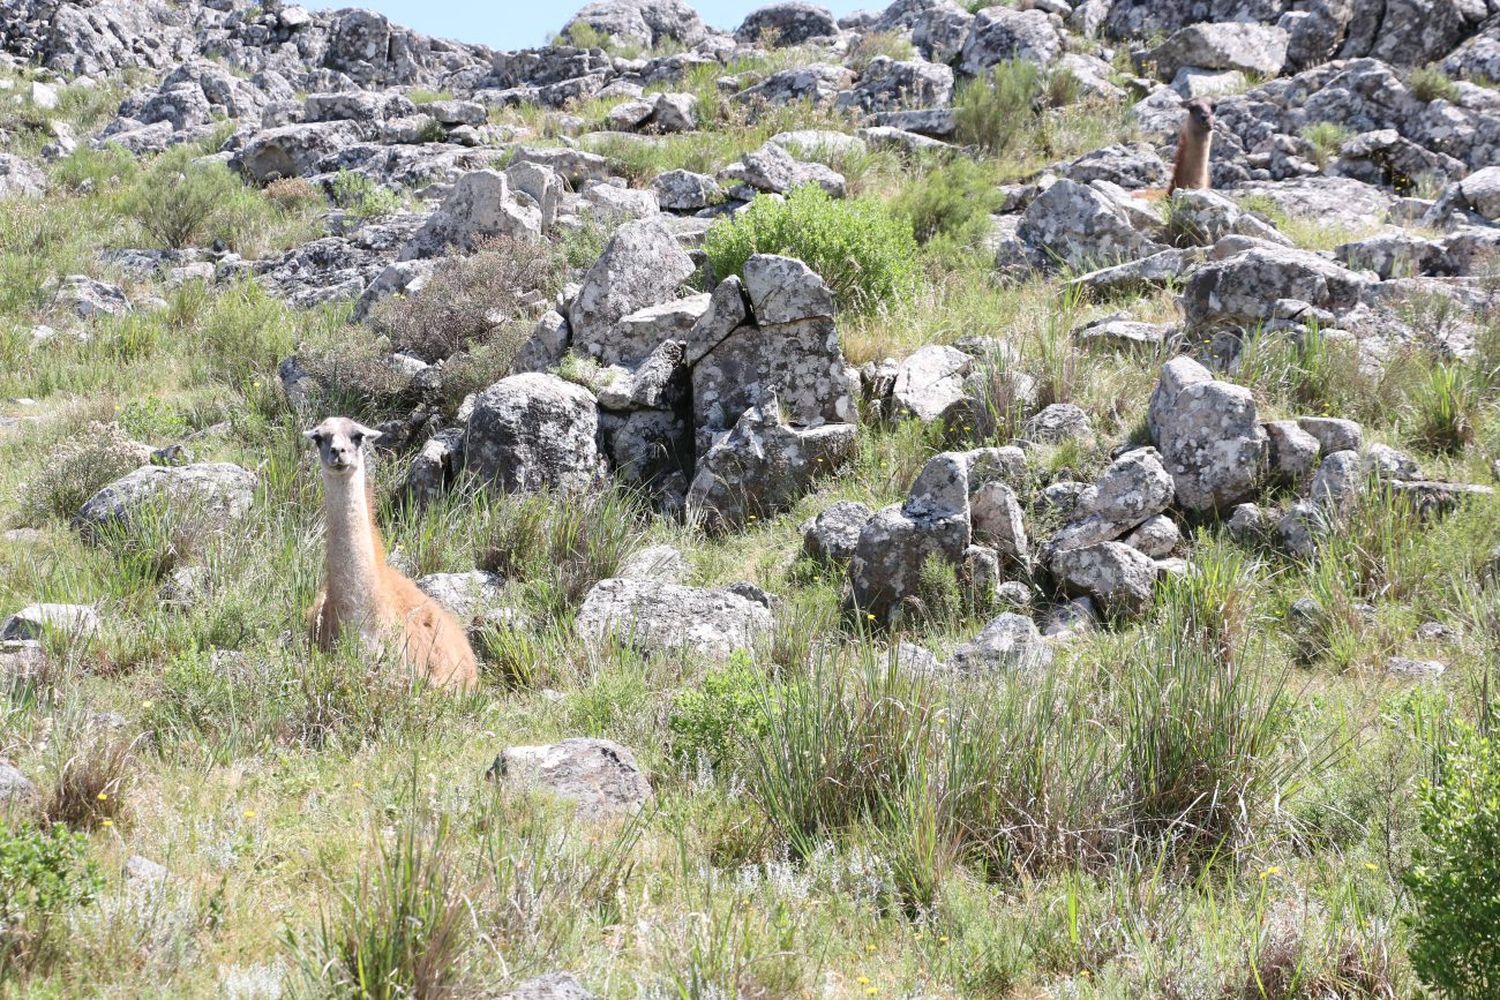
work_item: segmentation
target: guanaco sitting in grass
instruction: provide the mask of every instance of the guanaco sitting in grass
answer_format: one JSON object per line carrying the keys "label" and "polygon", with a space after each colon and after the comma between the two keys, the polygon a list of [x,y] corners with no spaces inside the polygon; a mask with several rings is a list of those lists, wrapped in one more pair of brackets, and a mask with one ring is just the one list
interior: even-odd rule
{"label": "guanaco sitting in grass", "polygon": [[332,649],[342,635],[353,634],[374,654],[396,651],[414,674],[435,685],[468,691],[477,683],[476,657],[458,620],[387,563],[374,517],[373,489],[365,465],[363,446],[377,439],[380,433],[344,417],[330,417],[304,433],[318,448],[325,491],[326,545],[326,584],[307,613],[307,622],[311,643],[326,651]]}

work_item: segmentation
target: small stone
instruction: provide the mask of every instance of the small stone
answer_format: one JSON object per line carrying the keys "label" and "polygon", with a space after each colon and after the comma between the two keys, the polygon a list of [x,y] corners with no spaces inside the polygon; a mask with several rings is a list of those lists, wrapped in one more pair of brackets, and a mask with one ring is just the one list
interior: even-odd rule
{"label": "small stone", "polygon": [[652,794],[651,786],[637,764],[632,751],[607,739],[574,738],[549,745],[512,747],[501,752],[487,776],[526,786],[542,787],[561,797],[577,803],[579,815],[587,820],[637,810]]}
{"label": "small stone", "polygon": [[1415,659],[1397,656],[1386,658],[1385,667],[1387,674],[1405,679],[1420,680],[1434,680],[1442,676],[1447,668],[1441,661]]}

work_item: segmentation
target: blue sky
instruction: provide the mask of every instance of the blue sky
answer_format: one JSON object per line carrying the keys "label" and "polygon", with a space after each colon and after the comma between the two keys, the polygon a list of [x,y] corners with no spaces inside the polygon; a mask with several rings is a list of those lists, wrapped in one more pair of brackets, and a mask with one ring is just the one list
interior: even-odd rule
{"label": "blue sky", "polygon": [[[527,0],[358,0],[323,2],[303,0],[309,7],[327,9],[357,6],[380,11],[396,22],[425,33],[466,42],[485,44],[498,49],[514,49],[543,44],[550,34],[556,33],[585,2],[568,0],[555,4]],[[708,24],[732,31],[748,12],[768,4],[770,0],[690,0]],[[882,9],[886,0],[824,0],[823,5],[839,16],[860,9]]]}

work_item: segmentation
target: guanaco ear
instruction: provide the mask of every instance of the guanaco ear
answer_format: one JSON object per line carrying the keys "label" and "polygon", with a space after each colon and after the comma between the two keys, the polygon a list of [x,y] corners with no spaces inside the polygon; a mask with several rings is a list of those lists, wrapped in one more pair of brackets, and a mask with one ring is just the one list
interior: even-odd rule
{"label": "guanaco ear", "polygon": [[316,443],[319,442],[321,435],[319,431],[315,428],[313,429],[309,429],[304,431],[302,436],[308,440]]}
{"label": "guanaco ear", "polygon": [[352,425],[355,434],[362,436],[364,440],[372,444],[379,440],[383,435],[379,430],[373,429],[361,424],[356,423]]}

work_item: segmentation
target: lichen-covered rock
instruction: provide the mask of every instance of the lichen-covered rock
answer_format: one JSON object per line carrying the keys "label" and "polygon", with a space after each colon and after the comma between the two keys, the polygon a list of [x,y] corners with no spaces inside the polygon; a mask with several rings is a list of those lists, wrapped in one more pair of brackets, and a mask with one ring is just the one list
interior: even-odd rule
{"label": "lichen-covered rock", "polygon": [[587,489],[598,481],[604,466],[596,445],[599,423],[597,402],[592,394],[580,386],[549,374],[527,373],[505,378],[477,395],[469,415],[464,447],[464,467],[506,492],[548,489],[571,491]]}
{"label": "lichen-covered rock", "polygon": [[1053,574],[1068,593],[1090,597],[1106,615],[1112,616],[1137,614],[1149,607],[1157,574],[1156,564],[1151,558],[1134,548],[1120,542],[1106,541],[1058,552],[1052,557],[1051,568]]}
{"label": "lichen-covered rock", "polygon": [[1269,446],[1266,432],[1258,422],[1253,395],[1243,387],[1215,380],[1207,370],[1188,357],[1178,357],[1163,365],[1161,378],[1150,400],[1148,422],[1153,441],[1174,481],[1177,504],[1195,513],[1227,509],[1252,497],[1263,474]]}
{"label": "lichen-covered rock", "polygon": [[917,350],[899,364],[890,398],[897,414],[914,417],[925,423],[946,421],[955,415],[968,412],[974,405],[969,395],[966,381],[975,364],[973,357],[952,347],[941,345],[928,345]]}
{"label": "lichen-covered rock", "polygon": [[473,621],[483,612],[499,604],[504,590],[505,580],[497,574],[477,569],[463,573],[436,573],[421,577],[414,581],[422,591],[449,611],[462,622]]}
{"label": "lichen-covered rock", "polygon": [[1147,60],[1156,64],[1160,79],[1171,80],[1181,68],[1190,66],[1208,69],[1239,70],[1273,78],[1280,73],[1286,61],[1289,36],[1283,28],[1269,25],[1226,21],[1197,23],[1179,30],[1150,52]]}
{"label": "lichen-covered rock", "polygon": [[324,160],[335,156],[347,147],[362,139],[359,124],[345,120],[294,124],[266,130],[253,136],[238,155],[239,167],[253,180],[264,185],[273,179],[308,176],[320,172]]}
{"label": "lichen-covered rock", "polygon": [[1032,671],[1045,669],[1052,663],[1053,647],[1045,641],[1034,622],[1025,616],[1007,612],[991,620],[976,637],[955,649],[949,661],[954,668],[967,672],[1006,670]]}
{"label": "lichen-covered rock", "polygon": [[1317,464],[1320,452],[1319,440],[1305,431],[1294,421],[1289,420],[1270,421],[1264,425],[1268,436],[1268,472],[1271,477],[1282,484],[1294,486],[1301,483],[1312,474]]}
{"label": "lichen-covered rock", "polygon": [[36,197],[45,193],[47,185],[46,175],[37,167],[21,157],[11,154],[0,154],[0,198],[16,196]]}
{"label": "lichen-covered rock", "polygon": [[1340,512],[1347,510],[1359,496],[1366,484],[1367,479],[1358,453],[1353,451],[1338,451],[1327,455],[1319,467],[1310,487],[1310,496],[1314,502]]}
{"label": "lichen-covered rock", "polygon": [[621,564],[616,574],[619,578],[652,581],[679,584],[687,577],[688,565],[681,552],[671,545],[653,545],[635,552]]}
{"label": "lichen-covered rock", "polygon": [[1106,180],[1128,190],[1164,186],[1169,176],[1168,167],[1153,147],[1144,142],[1106,146],[1083,155],[1063,168],[1062,176],[1084,186],[1095,180]]}
{"label": "lichen-covered rock", "polygon": [[1139,448],[1122,455],[1107,468],[1095,485],[1079,498],[1069,522],[1047,542],[1046,548],[1050,552],[1119,539],[1143,522],[1165,511],[1173,501],[1175,494],[1174,482],[1155,449]]}
{"label": "lichen-covered rock", "polygon": [[21,771],[8,762],[0,760],[0,807],[13,806],[32,802],[36,795],[35,786]]}
{"label": "lichen-covered rock", "polygon": [[960,68],[966,74],[977,76],[999,63],[1014,60],[1023,60],[1046,66],[1062,53],[1062,39],[1045,12],[1038,10],[1016,10],[995,5],[979,11],[975,16],[962,49]]}
{"label": "lichen-covered rock", "polygon": [[1158,514],[1147,519],[1123,538],[1124,543],[1153,559],[1160,560],[1171,556],[1182,543],[1182,535],[1175,521],[1166,516]]}
{"label": "lichen-covered rock", "polygon": [[812,427],[792,427],[783,421],[777,397],[772,393],[764,401],[744,411],[730,432],[719,436],[699,460],[686,500],[689,519],[713,531],[743,528],[747,522],[765,519],[787,509],[804,495],[815,480],[836,470],[853,453],[857,427],[850,423],[826,423]]}
{"label": "lichen-covered rock", "polygon": [[1330,454],[1342,451],[1360,451],[1363,440],[1363,430],[1358,422],[1341,418],[1327,417],[1302,417],[1297,420],[1298,427],[1316,439],[1323,454]]}
{"label": "lichen-covered rock", "polygon": [[780,47],[799,45],[813,38],[836,36],[839,32],[837,21],[826,8],[795,0],[783,0],[760,8],[746,17],[735,31],[735,39],[750,44],[770,43]]}
{"label": "lichen-covered rock", "polygon": [[1189,327],[1204,329],[1226,326],[1254,328],[1276,318],[1276,302],[1295,299],[1338,314],[1355,306],[1371,279],[1316,254],[1297,249],[1259,245],[1217,260],[1212,258],[1189,277],[1183,297],[1184,313]]}
{"label": "lichen-covered rock", "polygon": [[725,170],[723,176],[731,180],[741,182],[761,192],[786,195],[800,187],[811,184],[817,185],[834,198],[844,198],[846,182],[844,177],[822,163],[801,161],[795,158],[782,146],[768,141],[763,147],[744,154],[740,163]]}
{"label": "lichen-covered rock", "polygon": [[0,625],[0,641],[12,642],[41,641],[49,631],[69,635],[87,635],[97,630],[100,620],[96,609],[89,605],[50,603],[31,604],[13,614]]}
{"label": "lichen-covered rock", "polygon": [[1027,440],[1041,444],[1058,444],[1068,441],[1089,442],[1093,437],[1093,429],[1087,414],[1074,403],[1055,403],[1046,407],[1028,420],[1021,433]]}
{"label": "lichen-covered rock", "polygon": [[867,505],[853,501],[838,501],[802,525],[804,553],[812,558],[833,562],[847,562],[853,557],[862,529],[874,513]]}
{"label": "lichen-covered rock", "polygon": [[[594,995],[584,988],[572,973],[564,972],[554,972],[522,983],[513,990],[500,996],[498,1000],[595,1000]],[[590,5],[596,7],[627,3],[631,0],[607,0],[606,3]]]}
{"label": "lichen-covered rock", "polygon": [[647,652],[685,650],[707,657],[724,660],[737,650],[748,650],[770,633],[773,621],[771,613],[763,604],[726,591],[687,587],[654,581],[615,578],[602,580],[591,589],[577,613],[577,629],[586,638],[596,642],[610,637]]}
{"label": "lichen-covered rock", "polygon": [[590,820],[636,811],[651,797],[652,789],[630,750],[610,740],[590,738],[573,738],[549,745],[508,747],[497,757],[489,772],[492,777],[520,787],[539,787],[559,797],[576,803],[579,817]]}
{"label": "lichen-covered rock", "polygon": [[1035,252],[1038,265],[1047,266],[1059,263],[1082,269],[1143,257],[1167,249],[1137,229],[1123,207],[1094,187],[1063,179],[1051,185],[1027,206],[1016,235]]}
{"label": "lichen-covered rock", "polygon": [[704,39],[708,32],[697,12],[686,0],[598,0],[584,6],[563,29],[561,36],[568,37],[575,26],[584,25],[607,37],[616,45],[635,44],[651,48],[668,41],[687,46],[695,45]]}
{"label": "lichen-covered rock", "polygon": [[258,480],[254,473],[230,463],[203,463],[175,467],[145,466],[104,487],[80,508],[73,522],[88,538],[109,527],[130,525],[149,512],[162,511],[177,524],[203,531],[218,532],[227,529],[247,513],[253,501]]}
{"label": "lichen-covered rock", "polygon": [[662,304],[674,298],[679,287],[694,271],[693,262],[659,220],[647,220],[625,224],[614,235],[599,258],[586,274],[567,314],[575,345],[598,345],[597,355],[607,364],[639,362],[642,357],[627,357],[612,348],[617,325],[625,316],[647,307]]}
{"label": "lichen-covered rock", "polygon": [[651,187],[657,197],[658,205],[663,211],[678,212],[691,212],[701,210],[724,200],[724,193],[716,180],[710,176],[680,169],[661,174],[653,180]]}

